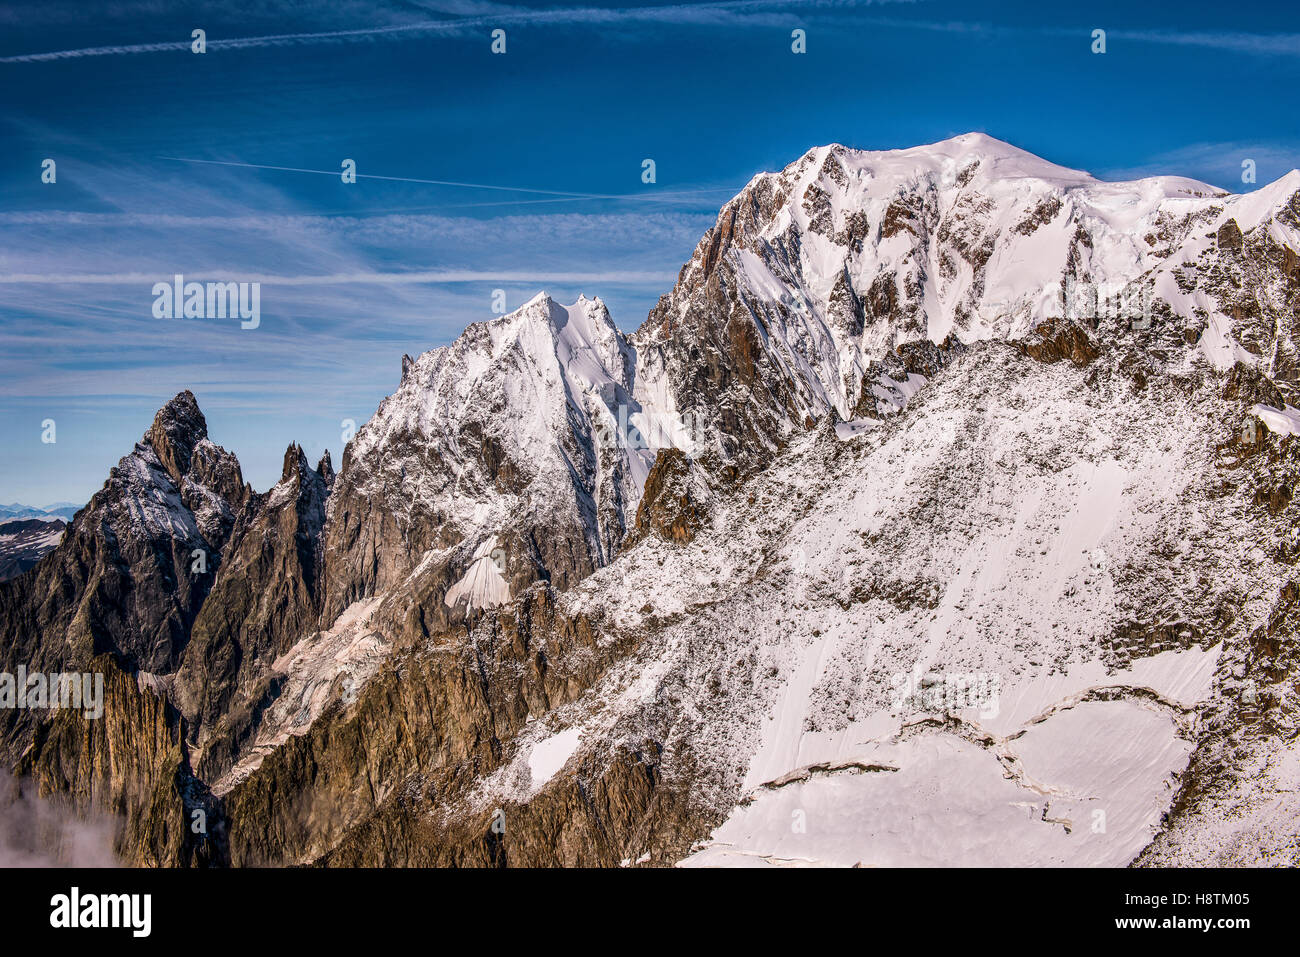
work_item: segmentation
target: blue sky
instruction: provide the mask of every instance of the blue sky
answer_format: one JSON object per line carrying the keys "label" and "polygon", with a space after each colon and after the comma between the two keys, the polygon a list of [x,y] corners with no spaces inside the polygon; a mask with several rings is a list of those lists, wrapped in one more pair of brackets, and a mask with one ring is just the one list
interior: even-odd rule
{"label": "blue sky", "polygon": [[[637,328],[725,201],[759,171],[780,168],[816,144],[895,149],[977,130],[1106,179],[1175,172],[1241,192],[1241,160],[1255,159],[1259,186],[1300,165],[1300,130],[1292,97],[1300,82],[1300,11],[1294,4],[1092,3],[1052,11],[1039,2],[742,2],[622,6],[351,0],[310,6],[289,0],[199,4],[9,0],[0,11],[0,327],[0,502],[86,501],[171,395],[189,387],[207,415],[212,439],[237,453],[255,489],[271,486],[290,440],[340,459],[342,419],[363,423],[399,379],[401,357],[448,343],[469,322],[491,317],[492,289],[504,289],[511,309],[543,288],[568,302],[580,293],[604,298],[622,329]],[[261,280],[261,326],[245,331],[236,321],[154,319],[152,285],[173,277]],[[363,176],[349,186],[335,174],[349,157]],[[791,29],[807,30],[807,54],[791,53]],[[208,52],[190,52],[192,29],[206,30]],[[506,30],[506,55],[491,54],[491,31]],[[1091,53],[1093,29],[1107,30],[1107,53]],[[642,159],[655,159],[657,183],[641,183]],[[57,183],[41,183],[43,159],[57,161]],[[44,419],[56,420],[56,443],[41,442]]]}

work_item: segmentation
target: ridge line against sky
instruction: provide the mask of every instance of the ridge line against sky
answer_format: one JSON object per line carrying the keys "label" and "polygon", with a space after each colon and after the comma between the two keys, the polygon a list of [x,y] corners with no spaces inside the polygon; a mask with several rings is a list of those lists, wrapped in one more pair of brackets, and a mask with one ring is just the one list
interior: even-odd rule
{"label": "ridge line against sky", "polygon": [[[1300,166],[1300,137],[1281,94],[1300,83],[1300,10],[1187,3],[1144,5],[1098,0],[1085,9],[1054,10],[1023,0],[981,5],[947,0],[738,0],[726,3],[540,6],[463,0],[347,0],[308,9],[290,0],[201,2],[176,9],[148,0],[119,0],[88,18],[78,2],[11,0],[0,12],[0,124],[7,147],[0,178],[0,436],[13,451],[0,475],[0,500],[84,500],[147,427],[158,407],[184,388],[197,394],[215,440],[236,452],[257,489],[274,484],[289,440],[339,455],[344,419],[361,424],[396,385],[401,356],[435,348],[494,313],[498,290],[511,310],[543,288],[566,303],[583,294],[604,299],[620,329],[635,329],[666,292],[723,205],[759,172],[778,170],[817,145],[886,150],[934,143],[968,131],[985,132],[1052,162],[1111,181],[1172,174],[1247,193]],[[151,316],[151,286],[179,274],[202,281],[264,281],[261,327],[248,331],[212,323],[167,323]],[[499,26],[510,34],[507,54],[492,55],[488,34]],[[208,54],[189,53],[193,27],[207,29]],[[342,185],[336,166],[355,158],[359,182]],[[41,445],[41,421],[58,421],[58,444]],[[1107,28],[1106,55],[1089,52],[1094,27]],[[57,184],[40,180],[44,160],[58,161]],[[806,30],[806,55],[793,53],[791,30]],[[641,181],[644,159],[657,163],[657,182]],[[1245,159],[1258,167],[1258,182],[1241,181]]]}

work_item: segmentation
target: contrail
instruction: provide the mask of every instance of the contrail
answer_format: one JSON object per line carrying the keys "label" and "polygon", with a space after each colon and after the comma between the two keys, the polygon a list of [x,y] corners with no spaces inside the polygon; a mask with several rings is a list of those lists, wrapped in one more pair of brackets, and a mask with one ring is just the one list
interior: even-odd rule
{"label": "contrail", "polygon": [[[479,24],[477,20],[451,20],[447,21],[430,21],[408,25],[310,33],[285,34],[208,40],[206,45],[209,50],[250,48],[302,43],[340,41],[378,37],[388,34],[431,32],[453,32]],[[39,62],[84,57],[180,51],[187,51],[192,47],[189,39],[181,41],[83,48],[43,53],[19,55],[0,58],[0,63]]]}
{"label": "contrail", "polygon": [[[719,2],[642,7],[624,9],[584,7],[534,11],[505,7],[495,14],[376,27],[206,40],[209,51],[403,38],[422,34],[454,36],[473,30],[514,25],[614,25],[638,22],[692,26],[769,26],[793,21],[795,9],[812,13],[875,6],[917,3],[925,0],[723,0]],[[1246,54],[1300,56],[1300,34],[1259,34],[1231,31],[1214,32],[1137,30],[1114,29],[1111,38],[1147,44],[1202,47]],[[1013,26],[967,21],[934,21],[900,18],[878,18],[868,21],[877,26],[944,32],[972,32],[1074,36],[1081,30],[1056,27]],[[29,63],[88,57],[189,51],[190,39],[175,41],[82,48],[0,57],[0,63]]]}
{"label": "contrail", "polygon": [[[703,188],[695,190],[657,191],[640,194],[593,194],[510,186],[371,174],[355,173],[356,178],[408,183],[546,195],[562,199],[526,201],[508,201],[504,204],[531,202],[538,203],[574,200],[655,200],[671,196],[693,196],[706,193],[723,192],[735,193],[739,191],[728,187]],[[239,162],[163,156],[158,159],[187,163],[324,175],[334,177],[341,177],[342,170],[321,170]],[[494,204],[469,204],[474,205],[498,205]]]}
{"label": "contrail", "polygon": [[[422,34],[453,36],[469,30],[523,24],[548,25],[593,25],[644,22],[707,26],[772,24],[770,19],[758,20],[752,14],[771,14],[789,21],[789,8],[844,9],[885,4],[911,3],[919,0],[726,0],[719,2],[620,9],[589,7],[534,11],[508,9],[493,15],[428,21],[378,27],[206,40],[208,51],[405,37]],[[0,57],[0,63],[28,63],[87,57],[189,51],[192,41],[185,39],[176,41],[82,48]]]}
{"label": "contrail", "polygon": [[[1204,48],[1251,55],[1300,56],[1300,33],[1261,34],[1230,31],[1199,31],[1135,30],[1116,28],[1107,30],[1108,39],[1144,44]],[[1062,38],[1077,38],[1090,35],[1091,29],[1026,25],[1012,25],[973,21],[940,21],[894,17],[867,17],[862,22],[867,25],[932,32],[1014,37],[1039,36]]]}

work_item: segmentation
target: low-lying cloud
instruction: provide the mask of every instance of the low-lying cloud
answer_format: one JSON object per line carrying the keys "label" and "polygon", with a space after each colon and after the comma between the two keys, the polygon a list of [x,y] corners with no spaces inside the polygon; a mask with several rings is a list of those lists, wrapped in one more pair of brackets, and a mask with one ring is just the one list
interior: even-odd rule
{"label": "low-lying cloud", "polygon": [[35,785],[29,780],[16,779],[6,771],[0,771],[0,868],[73,867],[115,867],[120,864],[113,852],[114,827],[112,819],[99,815],[83,820],[68,806],[37,795]]}

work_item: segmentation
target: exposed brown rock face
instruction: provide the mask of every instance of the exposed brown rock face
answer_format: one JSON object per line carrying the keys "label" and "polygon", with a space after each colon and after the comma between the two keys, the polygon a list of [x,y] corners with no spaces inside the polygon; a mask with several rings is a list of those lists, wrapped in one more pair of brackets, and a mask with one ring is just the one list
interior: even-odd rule
{"label": "exposed brown rock face", "polygon": [[[439,645],[402,654],[365,688],[354,707],[331,712],[310,730],[270,755],[256,772],[225,797],[233,864],[306,863],[323,859],[334,864],[504,864],[489,825],[462,821],[447,828],[429,808],[460,800],[476,778],[499,767],[514,738],[532,716],[541,716],[579,697],[611,664],[632,649],[627,644],[599,645],[599,623],[559,614],[551,589],[538,583],[505,613],[488,612],[468,635],[447,635]],[[612,814],[607,826],[625,826],[634,808],[646,806],[654,779],[622,777],[606,799],[569,795],[593,816]],[[575,854],[574,863],[595,864],[606,859]],[[551,863],[564,851],[551,847]]]}
{"label": "exposed brown rock face", "polygon": [[1262,403],[1280,409],[1284,403],[1284,399],[1276,384],[1256,368],[1239,362],[1233,366],[1226,378],[1222,394],[1225,400],[1236,401],[1246,406]]}
{"label": "exposed brown rock face", "polygon": [[702,269],[703,277],[706,281],[711,275],[714,267],[724,252],[728,249],[735,230],[737,214],[737,210],[732,208],[706,236],[701,245],[707,243],[702,261]]}
{"label": "exposed brown rock face", "polygon": [[920,232],[919,221],[922,208],[919,202],[914,201],[898,200],[891,204],[886,211],[881,224],[881,238],[890,239],[905,231],[918,236]]}
{"label": "exposed brown rock face", "polygon": [[164,468],[176,484],[182,484],[183,476],[189,471],[194,448],[198,441],[206,436],[206,422],[191,392],[185,391],[176,396],[155,418],[144,439],[153,449]]}
{"label": "exposed brown rock face", "polygon": [[638,342],[638,350],[652,362],[663,363],[679,394],[695,404],[682,407],[683,414],[699,416],[715,428],[724,458],[741,460],[744,468],[755,467],[780,444],[784,430],[779,415],[796,407],[788,384],[777,375],[763,343],[764,334],[760,323],[736,297],[736,283],[725,278],[726,264],[717,267],[703,290],[699,306],[670,321],[668,304],[662,301],[646,324],[669,331],[667,340]]}
{"label": "exposed brown rock face", "polygon": [[1025,354],[1039,361],[1048,363],[1067,360],[1078,366],[1087,365],[1098,357],[1099,351],[1086,331],[1079,325],[1063,320],[1043,322],[1035,330],[1033,335],[1017,344]]}
{"label": "exposed brown rock face", "polygon": [[[861,392],[851,411],[852,417],[880,419],[897,412],[893,402],[884,399],[877,393],[884,376],[896,382],[907,382],[913,374],[929,380],[939,374],[952,360],[963,352],[965,347],[956,336],[951,335],[938,345],[927,340],[902,343],[880,360],[871,364],[868,375],[863,377]],[[832,409],[827,421],[839,421],[838,414]],[[906,399],[895,394],[894,398],[906,406]]]}
{"label": "exposed brown rock face", "polygon": [[76,710],[56,711],[39,729],[33,742],[16,763],[15,772],[32,783],[41,795],[68,804],[82,813],[109,812],[116,821],[114,850],[125,863],[138,866],[204,866],[228,864],[224,822],[219,805],[190,773],[180,735],[180,718],[168,701],[120,670],[111,657],[101,656],[86,663],[86,670],[104,675],[103,717],[89,720]]}
{"label": "exposed brown rock face", "polygon": [[652,741],[643,749],[620,747],[605,759],[585,759],[571,774],[558,779],[526,803],[504,802],[496,812],[458,818],[447,824],[394,803],[349,834],[339,845],[319,862],[331,866],[378,866],[395,860],[411,866],[536,867],[615,867],[636,860],[659,866],[669,865],[684,853],[700,832],[697,815],[686,795],[665,785],[659,772],[660,750]]}
{"label": "exposed brown rock face", "polygon": [[234,751],[253,729],[260,700],[273,691],[266,682],[273,661],[315,624],[320,608],[321,534],[329,491],[324,475],[310,469],[302,449],[294,444],[286,451],[281,480],[271,491],[250,501],[237,521],[227,553],[193,627],[191,640],[172,684],[177,702],[188,720],[188,734],[204,755],[196,768],[204,777],[215,778],[233,762]]}
{"label": "exposed brown rock face", "polygon": [[329,451],[325,450],[315,469],[317,474],[325,484],[326,489],[332,489],[333,484],[336,474],[333,468]]}
{"label": "exposed brown rock face", "polygon": [[917,374],[929,379],[935,377],[967,348],[955,335],[951,335],[938,344],[925,340],[902,343],[894,350],[905,374]]}
{"label": "exposed brown rock face", "polygon": [[646,480],[645,490],[637,511],[635,533],[638,537],[653,532],[667,540],[683,544],[690,542],[705,518],[705,506],[701,498],[702,480],[692,474],[692,466],[684,453],[677,449],[663,449],[657,454],[655,464]]}
{"label": "exposed brown rock face", "polygon": [[1228,221],[1221,226],[1217,234],[1217,240],[1219,248],[1226,251],[1241,251],[1243,239],[1241,230],[1235,219]]}
{"label": "exposed brown rock face", "polygon": [[1023,220],[1015,227],[1015,231],[1023,235],[1032,235],[1037,229],[1053,221],[1061,211],[1063,204],[1057,196],[1046,198]]}
{"label": "exposed brown rock face", "polygon": [[[1258,358],[1260,370],[1274,382],[1287,402],[1293,402],[1300,385],[1300,364],[1296,339],[1297,320],[1300,315],[1300,288],[1295,281],[1295,253],[1264,224],[1243,231],[1236,219],[1229,219],[1219,227],[1213,244],[1198,256],[1193,267],[1183,271],[1181,288],[1213,297],[1221,312],[1231,318],[1231,334],[1243,350]],[[1277,222],[1287,223],[1295,218],[1294,209],[1300,196],[1299,190],[1290,197],[1276,215]]]}

